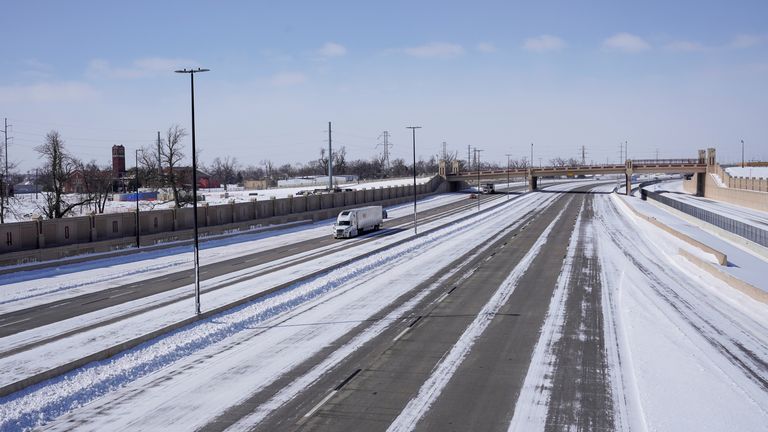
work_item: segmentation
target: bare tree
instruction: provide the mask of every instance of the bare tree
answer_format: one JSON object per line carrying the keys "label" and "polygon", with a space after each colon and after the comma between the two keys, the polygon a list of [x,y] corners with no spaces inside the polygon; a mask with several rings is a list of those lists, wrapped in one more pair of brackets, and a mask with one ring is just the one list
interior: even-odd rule
{"label": "bare tree", "polygon": [[107,201],[112,191],[112,173],[109,167],[99,167],[93,159],[89,164],[81,165],[79,168],[83,175],[84,183],[84,192],[94,213],[104,213]]}
{"label": "bare tree", "polygon": [[34,148],[39,153],[44,163],[40,173],[45,180],[45,188],[43,194],[46,202],[39,208],[44,215],[50,219],[61,218],[74,209],[89,202],[88,197],[77,194],[65,195],[65,188],[67,184],[72,184],[76,177],[82,177],[83,173],[78,171],[78,161],[67,152],[59,133],[54,130],[45,135],[45,143]]}
{"label": "bare tree", "polygon": [[347,167],[346,162],[346,150],[345,146],[341,146],[337,151],[333,151],[333,166],[334,172],[341,174],[346,174]]}
{"label": "bare tree", "polygon": [[180,169],[180,165],[185,156],[182,150],[181,140],[187,135],[185,130],[178,125],[175,125],[168,128],[165,139],[161,140],[161,163],[163,166],[163,186],[171,188],[175,207],[180,208],[188,201],[187,197],[183,195],[185,175]]}
{"label": "bare tree", "polygon": [[265,177],[264,177],[267,181],[267,182],[271,184],[273,183],[274,167],[274,163],[270,160],[266,159],[268,160],[264,160],[260,161],[260,164],[264,165]]}
{"label": "bare tree", "polygon": [[320,149],[320,156],[316,163],[319,165],[321,175],[322,173],[327,174],[328,172],[328,167],[329,159],[326,154],[326,150],[323,146]]}
{"label": "bare tree", "polygon": [[157,148],[155,146],[151,145],[146,147],[142,147],[139,152],[139,173],[143,187],[150,187],[156,189],[162,188],[165,184],[164,176],[161,162],[156,152]]}
{"label": "bare tree", "polygon": [[237,173],[239,169],[239,165],[236,158],[227,156],[222,159],[216,156],[209,168],[212,178],[217,180],[225,186],[228,184],[233,184],[237,179]]}

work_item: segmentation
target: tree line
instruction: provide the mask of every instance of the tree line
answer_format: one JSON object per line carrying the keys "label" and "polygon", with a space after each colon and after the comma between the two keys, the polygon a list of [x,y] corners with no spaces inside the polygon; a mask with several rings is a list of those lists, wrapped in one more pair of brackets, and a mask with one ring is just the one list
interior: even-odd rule
{"label": "tree line", "polygon": [[[94,213],[103,213],[114,191],[134,191],[138,187],[169,191],[174,206],[180,208],[190,203],[192,176],[183,141],[187,134],[185,128],[175,125],[168,128],[156,143],[138,149],[138,167],[126,167],[126,177],[114,179],[111,165],[101,165],[94,160],[85,163],[70,152],[58,131],[53,130],[46,135],[42,144],[35,148],[41,163],[34,181],[43,196],[43,201],[37,203],[37,212],[49,219],[62,218],[78,209],[84,208]],[[341,146],[329,156],[325,148],[320,147],[318,157],[305,162],[276,164],[266,158],[257,164],[242,165],[236,157],[217,156],[208,164],[199,164],[198,171],[205,173],[214,181],[223,185],[242,184],[246,180],[265,180],[268,185],[274,186],[278,180],[298,177],[327,175],[329,160],[333,162],[333,172],[338,175],[356,175],[362,181],[410,176],[414,166],[401,157],[387,161],[382,153],[367,159],[348,159],[345,147]],[[448,152],[441,155],[435,154],[426,159],[420,158],[415,165],[417,175],[433,175],[438,172],[440,159],[445,158],[449,172],[454,161],[458,161],[461,170],[476,170],[503,169],[508,166],[491,161],[463,160],[458,158],[457,152]],[[14,211],[14,199],[9,196],[10,186],[22,180],[23,176],[15,172],[15,165],[9,161],[9,175],[0,175],[0,223],[4,223],[7,215]],[[549,161],[551,166],[576,166],[580,163],[574,159],[553,158]],[[511,168],[527,168],[530,162],[525,157],[507,162]],[[79,193],[66,193],[74,187]]]}

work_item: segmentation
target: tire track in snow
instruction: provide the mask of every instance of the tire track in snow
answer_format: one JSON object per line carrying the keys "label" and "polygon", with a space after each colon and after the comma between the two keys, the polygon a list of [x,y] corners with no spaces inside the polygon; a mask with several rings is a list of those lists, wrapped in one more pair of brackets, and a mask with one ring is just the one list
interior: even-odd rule
{"label": "tire track in snow", "polygon": [[[459,233],[476,229],[478,224],[493,223],[491,216],[504,212],[511,205],[519,205],[519,200],[513,200],[489,211],[374,255],[310,281],[300,283],[257,300],[188,326],[105,360],[93,363],[61,376],[33,386],[0,399],[0,428],[25,429],[39,425],[120,388],[137,379],[170,365],[207,347],[220,342],[233,335],[244,331],[317,298],[332,292],[347,283],[366,276],[375,269],[388,268],[398,261],[407,259],[413,254],[427,252],[432,244],[448,239]],[[531,198],[532,202],[545,202],[547,199]]]}
{"label": "tire track in snow", "polygon": [[452,348],[435,367],[431,375],[422,386],[416,396],[412,398],[387,430],[392,432],[412,430],[429,409],[484,331],[492,321],[488,317],[493,317],[506,302],[514,291],[517,283],[545,244],[553,228],[569,205],[569,201],[542,233],[534,244],[477,315]]}
{"label": "tire track in snow", "polygon": [[541,329],[539,339],[534,349],[529,368],[516,403],[514,414],[509,426],[509,431],[527,431],[544,430],[553,384],[552,379],[556,360],[554,350],[554,345],[562,336],[562,328],[565,318],[565,305],[568,293],[566,289],[571,279],[571,272],[580,230],[582,213],[584,208],[583,202],[569,242],[567,251],[545,319]]}
{"label": "tire track in snow", "polygon": [[[737,382],[735,373],[740,374],[760,389],[739,388],[749,399],[755,402],[768,391],[768,345],[761,337],[767,333],[760,325],[695,285],[685,274],[664,263],[670,263],[669,257],[659,258],[660,252],[650,246],[649,240],[640,237],[634,238],[624,233],[637,231],[612,202],[601,202],[597,219],[601,225],[600,235],[606,235],[610,242],[629,264],[640,272],[647,281],[647,290],[639,290],[635,292],[657,306],[658,310],[669,317],[678,330],[706,355],[701,345],[685,327],[689,326],[705,345],[709,345],[739,372],[730,372],[716,362],[712,363],[722,374]],[[624,345],[624,353],[628,347]],[[614,309],[613,314],[619,313]]]}
{"label": "tire track in snow", "polygon": [[[251,430],[273,412],[287,403],[303,391],[313,385],[351,354],[386,330],[397,320],[404,316],[437,288],[441,287],[445,282],[459,272],[465,270],[463,266],[456,266],[444,274],[436,281],[403,304],[392,311],[383,318],[369,327],[332,353],[319,364],[303,375],[297,378],[260,406],[252,413],[227,429],[230,432]],[[497,239],[506,235],[528,221],[528,214],[505,229],[487,242],[482,247],[463,259],[469,263],[494,244]],[[466,272],[453,285],[458,285],[471,276],[473,272]]]}

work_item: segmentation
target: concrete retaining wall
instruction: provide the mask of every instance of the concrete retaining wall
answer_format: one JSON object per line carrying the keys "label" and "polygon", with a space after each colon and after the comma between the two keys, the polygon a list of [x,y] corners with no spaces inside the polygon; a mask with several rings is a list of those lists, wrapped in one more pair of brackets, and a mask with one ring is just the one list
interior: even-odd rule
{"label": "concrete retaining wall", "polygon": [[[0,224],[0,265],[12,265],[56,259],[87,253],[106,252],[135,246],[136,226],[136,212],[131,212],[13,223]],[[243,203],[209,206],[205,203],[198,207],[198,225],[201,236],[248,230],[252,227],[306,220],[320,220],[335,217],[341,209],[366,204],[395,205],[412,199],[413,185],[350,191],[331,194],[289,197]],[[192,238],[193,208],[155,210],[140,212],[141,246]],[[439,177],[435,177],[428,183],[417,185],[417,193],[421,196],[446,191],[448,185]]]}
{"label": "concrete retaining wall", "polygon": [[[762,184],[768,180],[756,178],[750,179],[730,177],[718,164],[712,171],[712,173],[706,175],[705,182],[704,197],[762,211],[768,212],[768,184]],[[692,194],[696,194],[696,180],[693,178],[689,180],[683,180],[683,187],[685,191]],[[724,184],[731,186],[722,188],[711,175],[719,175]],[[740,186],[746,186],[741,189]]]}
{"label": "concrete retaining wall", "polygon": [[726,254],[707,245],[665,224],[650,216],[644,214],[640,212],[631,205],[618,198],[630,211],[638,217],[645,220],[666,232],[691,245],[698,248],[706,253],[712,254],[717,260],[720,265],[725,266],[727,265],[727,256]]}

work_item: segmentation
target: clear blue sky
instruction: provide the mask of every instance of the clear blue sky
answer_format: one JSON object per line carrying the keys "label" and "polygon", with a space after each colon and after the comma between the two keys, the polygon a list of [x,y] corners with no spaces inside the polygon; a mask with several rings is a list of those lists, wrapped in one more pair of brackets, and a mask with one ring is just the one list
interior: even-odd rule
{"label": "clear blue sky", "polygon": [[628,141],[630,157],[694,157],[698,148],[717,147],[721,161],[740,159],[740,139],[745,139],[747,158],[768,159],[768,3],[764,1],[570,1],[526,2],[450,2],[406,1],[372,2],[211,2],[133,1],[129,2],[41,1],[6,2],[0,20],[0,36],[4,42],[0,71],[0,114],[12,124],[9,152],[24,171],[37,165],[34,148],[52,128],[60,131],[70,149],[82,159],[108,163],[112,144],[125,144],[127,151],[152,143],[158,131],[177,123],[189,129],[189,78],[171,72],[178,67],[203,66],[213,70],[196,78],[197,139],[203,161],[229,155],[248,165],[268,158],[277,163],[303,162],[316,157],[326,142],[327,121],[333,121],[335,145],[345,145],[351,158],[371,158],[377,151],[377,136],[390,130],[394,156],[411,159],[409,125],[419,125],[416,154],[425,158],[440,151],[442,141],[465,158],[467,144],[484,149],[483,158],[506,162],[505,154],[528,156],[531,142],[535,143],[535,158],[580,157],[580,146],[586,147],[587,159],[601,162],[618,160],[620,142]]}

